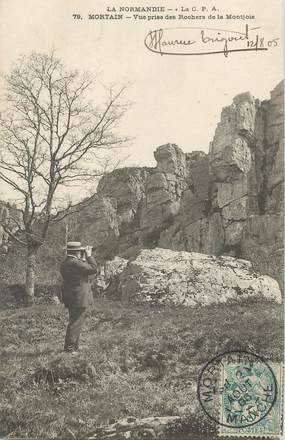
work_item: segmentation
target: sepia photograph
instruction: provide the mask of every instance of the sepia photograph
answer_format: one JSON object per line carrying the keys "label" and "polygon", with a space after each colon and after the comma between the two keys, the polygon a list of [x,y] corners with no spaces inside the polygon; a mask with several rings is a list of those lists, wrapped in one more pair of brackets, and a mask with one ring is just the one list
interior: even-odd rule
{"label": "sepia photograph", "polygon": [[284,396],[284,94],[282,0],[184,1],[112,0],[0,0],[0,405],[0,439],[66,440],[250,440],[279,440],[283,439]]}

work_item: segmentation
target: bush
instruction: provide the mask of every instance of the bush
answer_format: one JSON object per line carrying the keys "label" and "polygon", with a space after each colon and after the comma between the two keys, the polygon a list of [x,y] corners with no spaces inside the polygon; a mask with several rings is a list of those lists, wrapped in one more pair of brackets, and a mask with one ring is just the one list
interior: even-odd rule
{"label": "bush", "polygon": [[[24,284],[18,283],[12,284],[2,283],[0,286],[0,305],[1,309],[5,309],[13,307],[23,307],[26,303],[25,287]],[[56,302],[61,299],[61,285],[57,284],[53,286],[44,284],[35,284],[35,303],[45,303],[47,304]]]}

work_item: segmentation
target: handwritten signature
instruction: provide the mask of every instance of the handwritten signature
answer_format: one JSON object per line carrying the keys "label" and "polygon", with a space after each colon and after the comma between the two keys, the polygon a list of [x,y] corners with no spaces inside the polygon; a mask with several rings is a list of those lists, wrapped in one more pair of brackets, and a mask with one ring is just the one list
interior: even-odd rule
{"label": "handwritten signature", "polygon": [[146,48],[152,52],[162,55],[205,55],[222,53],[226,58],[230,52],[259,51],[266,51],[271,48],[278,46],[278,42],[279,38],[268,39],[261,35],[260,32],[256,32],[261,27],[250,28],[246,23],[244,32],[240,32],[231,30],[208,28],[186,27],[158,29],[150,32],[146,35],[144,42]]}

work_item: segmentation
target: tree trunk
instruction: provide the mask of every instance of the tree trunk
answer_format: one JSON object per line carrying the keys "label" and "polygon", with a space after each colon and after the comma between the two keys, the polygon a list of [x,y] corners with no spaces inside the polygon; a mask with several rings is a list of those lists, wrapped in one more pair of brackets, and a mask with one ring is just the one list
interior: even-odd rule
{"label": "tree trunk", "polygon": [[37,249],[33,247],[28,247],[27,255],[26,270],[26,282],[25,286],[26,298],[28,304],[33,304],[34,302],[34,293],[35,281],[36,263]]}

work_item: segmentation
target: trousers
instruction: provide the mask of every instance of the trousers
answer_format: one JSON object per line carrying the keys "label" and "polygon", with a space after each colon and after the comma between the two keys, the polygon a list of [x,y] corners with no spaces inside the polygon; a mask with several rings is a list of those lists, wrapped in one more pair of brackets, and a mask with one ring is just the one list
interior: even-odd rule
{"label": "trousers", "polygon": [[77,308],[72,307],[68,308],[69,314],[69,321],[67,327],[65,339],[64,350],[67,351],[74,351],[78,350],[79,346],[79,341],[81,329],[84,321],[85,316],[86,308]]}

